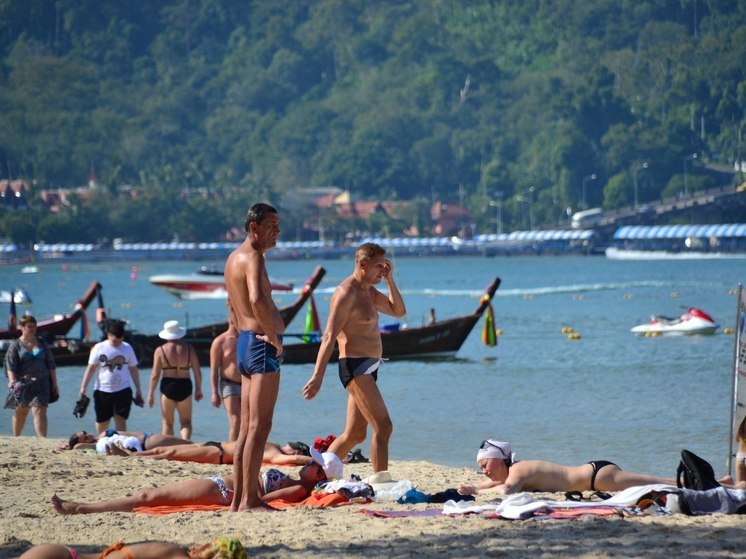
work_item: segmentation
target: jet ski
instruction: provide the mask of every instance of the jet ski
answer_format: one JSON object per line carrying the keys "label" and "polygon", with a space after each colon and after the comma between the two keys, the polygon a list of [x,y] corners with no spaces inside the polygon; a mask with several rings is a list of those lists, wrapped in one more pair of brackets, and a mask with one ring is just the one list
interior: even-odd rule
{"label": "jet ski", "polygon": [[663,316],[653,315],[650,322],[646,324],[636,326],[631,329],[632,333],[649,336],[668,335],[707,335],[714,334],[719,327],[713,318],[701,309],[692,307],[687,309],[686,312],[677,318],[672,318]]}

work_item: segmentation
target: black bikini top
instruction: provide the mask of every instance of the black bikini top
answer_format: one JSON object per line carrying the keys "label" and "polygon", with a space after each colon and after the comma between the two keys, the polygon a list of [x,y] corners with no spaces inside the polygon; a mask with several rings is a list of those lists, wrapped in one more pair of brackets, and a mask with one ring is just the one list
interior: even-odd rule
{"label": "black bikini top", "polygon": [[169,370],[173,370],[180,371],[183,369],[189,370],[191,363],[191,345],[187,345],[188,351],[188,362],[186,366],[172,366],[168,360],[165,351],[161,345],[162,356],[167,366],[162,368],[163,371]]}

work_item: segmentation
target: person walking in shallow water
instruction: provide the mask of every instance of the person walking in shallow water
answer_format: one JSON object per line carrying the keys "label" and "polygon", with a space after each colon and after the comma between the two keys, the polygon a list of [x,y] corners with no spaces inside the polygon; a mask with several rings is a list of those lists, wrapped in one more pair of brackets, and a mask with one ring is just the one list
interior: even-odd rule
{"label": "person walking in shallow water", "polygon": [[11,344],[6,353],[5,364],[9,393],[5,407],[14,409],[12,424],[13,436],[21,436],[29,410],[33,413],[35,433],[39,437],[47,437],[47,410],[52,394],[59,394],[54,358],[47,344],[36,336],[37,321],[32,315],[20,317],[19,324],[21,336]]}
{"label": "person walking in shallow water", "polygon": [[265,263],[265,253],[275,245],[280,233],[280,220],[276,210],[268,204],[258,203],[250,208],[245,221],[246,239],[227,259],[224,274],[231,307],[234,311],[239,332],[236,350],[237,364],[242,377],[241,404],[241,418],[234,459],[235,492],[230,510],[268,509],[258,493],[255,482],[261,466],[264,447],[269,435],[280,382],[280,366],[282,359],[282,335],[284,331],[284,322],[271,296],[271,286]]}
{"label": "person walking in shallow water", "polygon": [[222,400],[229,422],[229,441],[235,441],[238,436],[240,425],[241,401],[241,378],[236,361],[236,348],[238,336],[238,330],[234,313],[230,307],[230,299],[226,302],[229,308],[228,317],[228,329],[215,338],[211,344],[210,351],[210,364],[211,370],[210,381],[212,394],[211,399],[213,406],[219,408]]}
{"label": "person walking in shallow water", "polygon": [[[165,322],[163,329],[158,335],[167,342],[155,350],[148,397],[148,406],[153,407],[156,386],[160,377],[162,420],[162,433],[166,435],[174,435],[174,418],[175,412],[179,415],[181,437],[188,440],[192,437],[192,391],[197,402],[203,398],[202,387],[202,375],[197,354],[190,344],[179,341],[186,335],[186,330],[175,320]],[[194,373],[194,386],[192,382],[190,372]]]}
{"label": "person walking in shallow water", "polygon": [[[107,326],[107,339],[96,344],[91,350],[87,366],[80,387],[80,395],[85,396],[87,386],[94,374],[96,374],[94,389],[94,408],[96,416],[96,433],[105,432],[112,418],[114,419],[114,428],[118,431],[127,431],[126,425],[133,402],[141,408],[144,404],[140,384],[137,358],[131,345],[124,341],[124,326],[122,322],[110,320]],[[133,384],[135,389],[134,396],[132,388]]]}
{"label": "person walking in shallow water", "polygon": [[[329,451],[343,458],[356,445],[365,440],[369,423],[373,431],[370,454],[374,475],[369,478],[370,483],[388,482],[388,445],[393,427],[387,408],[376,382],[383,351],[378,318],[378,311],[398,318],[406,315],[406,307],[394,280],[392,263],[385,258],[386,250],[374,243],[364,243],[355,252],[355,266],[352,274],[341,282],[332,296],[330,312],[319,350],[313,374],[302,390],[303,398],[312,399],[319,391],[336,341],[339,345],[339,378],[348,393],[346,422],[344,432],[331,444]],[[373,287],[382,281],[388,285],[388,297]]]}

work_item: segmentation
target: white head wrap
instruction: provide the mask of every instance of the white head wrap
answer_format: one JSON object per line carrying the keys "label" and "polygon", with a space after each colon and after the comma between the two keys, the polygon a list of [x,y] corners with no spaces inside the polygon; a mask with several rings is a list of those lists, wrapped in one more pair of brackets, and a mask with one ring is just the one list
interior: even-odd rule
{"label": "white head wrap", "polygon": [[509,460],[512,464],[515,454],[511,452],[511,447],[509,442],[503,442],[492,439],[488,439],[483,442],[477,454],[477,462],[487,459],[500,459]]}

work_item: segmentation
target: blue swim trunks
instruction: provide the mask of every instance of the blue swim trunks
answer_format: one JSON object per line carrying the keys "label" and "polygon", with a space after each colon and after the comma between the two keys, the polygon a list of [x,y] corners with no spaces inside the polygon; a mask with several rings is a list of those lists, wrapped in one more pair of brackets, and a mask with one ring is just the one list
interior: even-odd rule
{"label": "blue swim trunks", "polygon": [[[275,347],[261,340],[257,339],[257,333],[253,331],[240,331],[236,348],[236,357],[239,370],[242,375],[250,376],[253,374],[258,374],[272,372],[280,372],[280,366],[282,362],[282,355],[278,359]],[[282,341],[282,336],[278,336],[278,340]]]}

